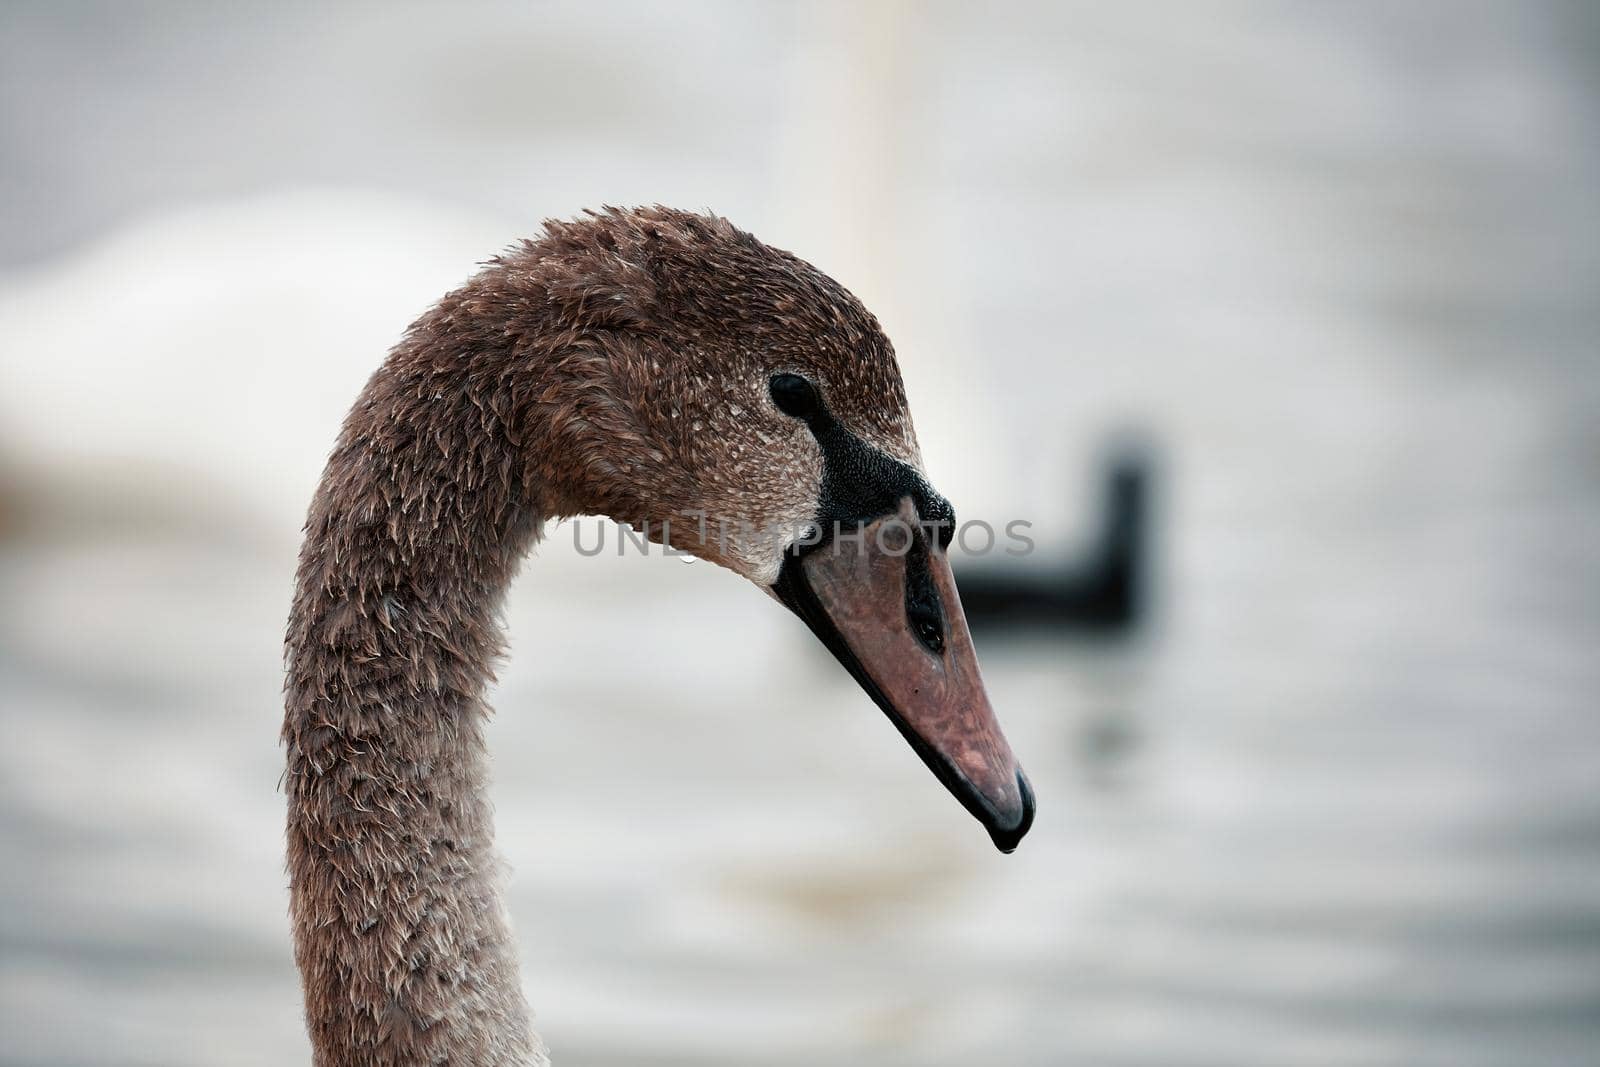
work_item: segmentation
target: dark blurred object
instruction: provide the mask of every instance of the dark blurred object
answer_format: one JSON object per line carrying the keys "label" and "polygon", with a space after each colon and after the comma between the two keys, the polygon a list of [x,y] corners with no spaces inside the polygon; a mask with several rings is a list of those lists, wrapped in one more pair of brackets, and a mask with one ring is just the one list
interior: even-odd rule
{"label": "dark blurred object", "polygon": [[1086,557],[1049,569],[1022,562],[1005,565],[970,563],[957,570],[962,602],[969,622],[974,628],[1043,627],[1113,633],[1131,631],[1145,615],[1149,566],[1149,518],[1153,462],[1147,446],[1118,448],[1105,465],[1102,480],[1102,516]]}

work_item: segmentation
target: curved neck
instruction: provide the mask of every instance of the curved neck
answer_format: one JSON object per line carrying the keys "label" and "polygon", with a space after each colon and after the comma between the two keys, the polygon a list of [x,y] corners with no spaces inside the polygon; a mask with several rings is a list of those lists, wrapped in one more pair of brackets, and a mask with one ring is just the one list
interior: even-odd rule
{"label": "curved neck", "polygon": [[317,1065],[444,1063],[487,1065],[546,1063],[521,992],[516,958],[498,891],[483,749],[484,688],[501,647],[498,605],[543,512],[515,464],[517,429],[502,421],[491,398],[475,395],[491,357],[454,358],[413,341],[401,347],[369,383],[347,421],[310,510],[288,635],[286,718],[289,871],[296,956],[303,978],[308,1026]]}

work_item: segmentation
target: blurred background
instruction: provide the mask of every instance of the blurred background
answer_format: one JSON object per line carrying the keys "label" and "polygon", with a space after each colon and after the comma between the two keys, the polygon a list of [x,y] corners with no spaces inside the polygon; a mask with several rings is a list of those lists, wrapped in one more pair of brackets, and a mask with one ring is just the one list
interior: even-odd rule
{"label": "blurred background", "polygon": [[1032,520],[1039,550],[1009,573],[1026,583],[1093,550],[1106,457],[1134,439],[1149,462],[1149,551],[1136,623],[1113,632],[1021,624],[978,634],[992,698],[1041,799],[1037,827],[1016,855],[1002,858],[802,626],[730,574],[676,560],[577,556],[568,525],[550,531],[507,605],[512,651],[493,699],[494,799],[528,994],[559,1065],[1573,1065],[1600,1061],[1600,11],[1593,4],[1507,3],[324,5],[3,4],[0,24],[0,1062],[21,1065],[308,1063],[282,873],[281,639],[303,512],[345,408],[405,325],[485,258],[554,217],[609,203],[709,208],[834,274],[879,314],[899,350],[931,476],[964,517]]}

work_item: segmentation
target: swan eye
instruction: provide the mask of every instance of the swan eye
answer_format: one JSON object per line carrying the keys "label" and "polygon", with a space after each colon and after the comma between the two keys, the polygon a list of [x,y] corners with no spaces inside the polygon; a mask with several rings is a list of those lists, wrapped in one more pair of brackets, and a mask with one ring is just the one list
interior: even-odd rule
{"label": "swan eye", "polygon": [[805,378],[794,374],[784,373],[773,376],[769,381],[770,394],[775,404],[784,414],[798,418],[809,418],[821,410],[821,400],[814,385]]}

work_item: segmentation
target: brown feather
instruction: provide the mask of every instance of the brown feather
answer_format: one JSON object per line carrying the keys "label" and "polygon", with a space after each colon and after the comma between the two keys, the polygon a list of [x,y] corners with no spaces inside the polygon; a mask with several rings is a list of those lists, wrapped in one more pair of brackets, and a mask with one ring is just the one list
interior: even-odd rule
{"label": "brown feather", "polygon": [[418,320],[367,384],[347,418],[309,511],[287,638],[286,743],[291,912],[310,1034],[318,1065],[519,1064],[544,1061],[520,989],[516,956],[499,899],[482,745],[485,685],[503,645],[497,611],[520,559],[547,518],[596,512],[638,524],[674,520],[672,542],[765,583],[776,564],[767,548],[698,544],[697,511],[762,525],[802,522],[815,512],[821,466],[815,442],[769,402],[766,378],[780,369],[807,373],[854,432],[916,466],[919,462],[895,355],[875,320],[850,293],[812,267],[717,218],[655,207],[548,223],[544,235],[504,253]]}

